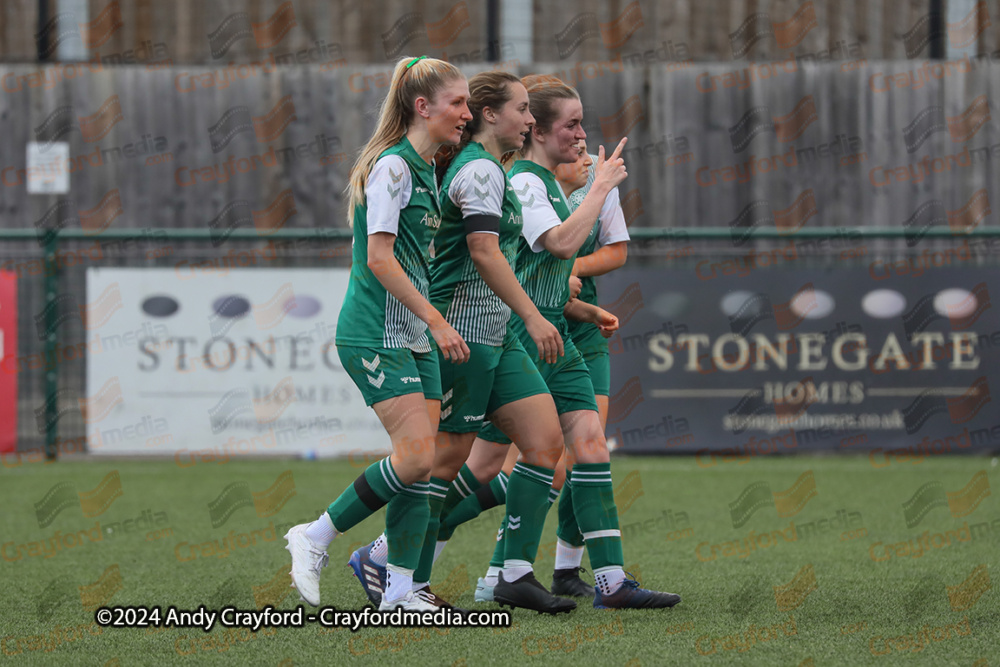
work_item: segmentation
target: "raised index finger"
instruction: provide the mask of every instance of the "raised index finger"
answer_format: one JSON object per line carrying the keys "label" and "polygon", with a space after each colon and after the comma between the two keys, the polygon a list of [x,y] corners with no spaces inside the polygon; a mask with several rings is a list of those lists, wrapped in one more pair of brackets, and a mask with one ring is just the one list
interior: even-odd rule
{"label": "raised index finger", "polygon": [[622,151],[624,146],[627,142],[628,137],[623,137],[616,148],[611,157],[610,160],[614,160],[618,158]]}
{"label": "raised index finger", "polygon": [[603,145],[599,145],[598,150],[598,164],[602,164],[605,160],[605,151]]}

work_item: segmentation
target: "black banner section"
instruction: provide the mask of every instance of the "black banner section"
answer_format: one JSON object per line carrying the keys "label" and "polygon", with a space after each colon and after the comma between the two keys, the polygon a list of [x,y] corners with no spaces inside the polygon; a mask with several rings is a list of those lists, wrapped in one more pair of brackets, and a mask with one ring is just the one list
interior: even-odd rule
{"label": "black banner section", "polygon": [[776,267],[764,269],[743,260],[703,260],[693,270],[619,270],[601,280],[601,304],[620,318],[621,330],[610,340],[612,380],[607,433],[612,445],[630,453],[697,453],[700,466],[748,459],[753,456],[806,450],[867,451],[873,465],[880,466],[937,455],[1000,449],[1000,416],[990,394],[1000,388],[997,350],[1000,346],[1000,311],[991,304],[991,290],[1000,289],[1000,270],[956,266],[962,261],[960,247],[947,268],[935,268],[937,251],[895,262],[872,261],[867,270],[855,268],[805,269]]}

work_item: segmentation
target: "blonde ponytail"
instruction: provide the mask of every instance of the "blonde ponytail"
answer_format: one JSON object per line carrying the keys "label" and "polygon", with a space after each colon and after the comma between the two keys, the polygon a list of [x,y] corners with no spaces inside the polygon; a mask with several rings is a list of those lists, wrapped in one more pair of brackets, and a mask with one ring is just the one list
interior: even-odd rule
{"label": "blonde ponytail", "polygon": [[398,61],[394,69],[389,92],[381,106],[375,131],[352,167],[346,192],[348,196],[348,224],[352,226],[356,206],[364,202],[366,181],[375,163],[382,152],[398,143],[406,134],[414,118],[414,101],[422,96],[431,100],[441,88],[454,79],[464,78],[460,70],[448,62],[430,58],[423,58],[414,63],[414,57],[405,57]]}

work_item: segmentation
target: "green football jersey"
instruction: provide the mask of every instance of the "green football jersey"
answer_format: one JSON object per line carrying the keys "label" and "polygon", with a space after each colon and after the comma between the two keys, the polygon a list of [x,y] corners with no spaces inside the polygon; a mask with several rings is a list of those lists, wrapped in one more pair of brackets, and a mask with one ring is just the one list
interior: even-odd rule
{"label": "green football jersey", "polygon": [[[509,174],[516,193],[521,201],[524,218],[524,229],[518,250],[516,274],[525,291],[545,318],[555,323],[564,322],[563,309],[569,298],[569,287],[568,282],[576,255],[568,259],[559,259],[540,246],[538,239],[542,234],[568,218],[571,211],[560,186],[551,172],[538,164],[523,159],[515,162]],[[544,187],[544,191],[540,190],[531,175],[537,177]],[[590,235],[596,237],[596,225]]]}
{"label": "green football jersey", "polygon": [[[585,186],[573,192],[569,197],[570,208],[574,211],[578,208],[589,191],[595,179],[598,156],[590,155],[593,163],[588,169],[588,178]],[[581,278],[581,290],[577,298],[582,301],[597,306],[597,294],[596,281],[593,275]],[[600,216],[596,221],[591,233],[578,252],[577,257],[582,257],[592,254],[597,248],[598,237],[601,224]],[[572,320],[568,320],[571,335],[577,335],[598,329],[596,325]]]}
{"label": "green football jersey", "polygon": [[[577,257],[583,257],[594,253],[599,246],[629,241],[627,226],[620,203],[618,187],[611,190],[603,203],[599,217],[590,235],[579,250]],[[585,186],[573,192],[568,199],[570,204],[571,210],[575,211],[589,192],[595,180],[598,157],[591,154],[593,163],[588,170],[588,178]],[[592,305],[597,305],[597,289],[595,276],[581,278],[581,291],[577,298]],[[596,325],[570,320],[569,323],[571,335],[582,338],[583,334],[595,334],[599,332]]]}
{"label": "green football jersey", "polygon": [[506,260],[514,267],[523,223],[520,203],[499,162],[481,144],[473,142],[464,147],[451,163],[442,181],[442,224],[434,240],[430,266],[431,286],[431,302],[467,342],[498,346],[502,344],[511,314],[510,309],[484,282],[471,258],[466,238],[470,230],[465,222],[471,216],[487,216],[499,219],[499,247]]}
{"label": "green football jersey", "polygon": [[368,235],[384,231],[395,235],[394,254],[406,275],[423,296],[429,297],[429,249],[441,220],[434,165],[426,163],[404,136],[399,143],[383,152],[374,166],[366,184],[365,201],[355,207],[353,231],[352,263],[349,284],[338,321],[336,343],[344,345],[410,349],[417,352],[431,351],[426,331],[426,324],[387,291],[368,267]]}
{"label": "green football jersey", "polygon": [[[580,205],[593,184],[595,179],[598,156],[590,155],[593,163],[588,169],[588,178],[585,186],[571,193],[568,199],[571,211],[575,211]],[[592,276],[581,278],[582,288],[577,298],[592,305],[597,305],[596,279]],[[578,252],[577,257],[582,257],[592,254],[597,248],[599,232],[602,221],[600,216],[596,221],[591,233]]]}

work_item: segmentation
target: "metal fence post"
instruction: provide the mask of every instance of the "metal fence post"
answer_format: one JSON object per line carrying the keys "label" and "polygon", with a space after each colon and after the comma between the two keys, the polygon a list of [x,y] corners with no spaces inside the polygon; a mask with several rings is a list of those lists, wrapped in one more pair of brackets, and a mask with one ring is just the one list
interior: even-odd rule
{"label": "metal fence post", "polygon": [[45,313],[46,336],[44,342],[43,358],[48,361],[44,364],[45,372],[46,414],[45,454],[47,459],[53,460],[57,458],[58,416],[57,394],[58,390],[58,361],[57,357],[58,329],[58,320],[55,305],[59,284],[58,242],[60,230],[53,230],[46,241],[45,248],[45,257],[44,286],[46,306]]}

